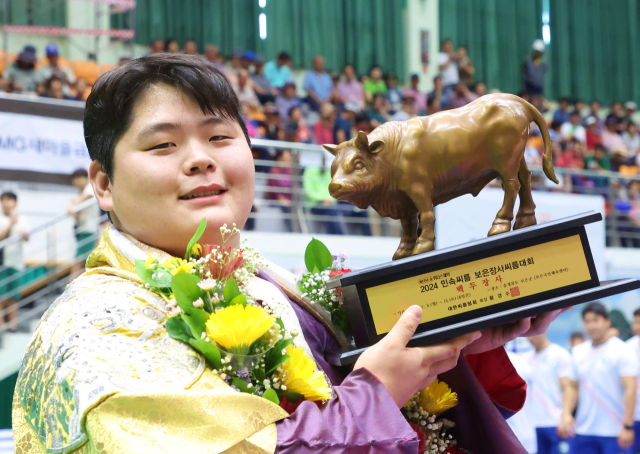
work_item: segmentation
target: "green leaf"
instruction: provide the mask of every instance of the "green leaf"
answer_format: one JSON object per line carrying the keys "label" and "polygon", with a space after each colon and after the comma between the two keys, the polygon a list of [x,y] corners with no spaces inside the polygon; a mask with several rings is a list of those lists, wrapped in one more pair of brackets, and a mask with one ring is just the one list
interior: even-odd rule
{"label": "green leaf", "polygon": [[284,354],[276,358],[272,364],[267,371],[268,375],[272,373],[276,370],[279,365],[283,363],[290,358],[292,357],[288,354]]}
{"label": "green leaf", "polygon": [[280,400],[275,390],[271,388],[269,389],[268,389],[263,393],[262,397],[278,405],[280,404]]}
{"label": "green leaf", "polygon": [[238,304],[243,305],[243,306],[247,304],[247,300],[245,296],[246,295],[240,294],[233,298],[229,304],[230,305],[234,305]]}
{"label": "green leaf", "polygon": [[195,339],[201,339],[202,332],[205,332],[205,324],[210,315],[204,310],[193,307],[193,302],[204,295],[204,291],[196,284],[200,282],[200,278],[190,273],[180,273],[173,277],[171,284],[171,288],[178,305],[184,312],[182,318],[190,328]]}
{"label": "green leaf", "polygon": [[198,339],[189,339],[189,344],[204,355],[206,359],[210,362],[213,367],[217,369],[221,366],[221,357],[219,349],[214,345],[201,339],[197,338]]}
{"label": "green leaf", "polygon": [[350,324],[348,316],[346,312],[342,309],[338,309],[331,314],[331,320],[333,325],[339,330],[344,333],[347,338],[350,338],[351,334]]}
{"label": "green leaf", "polygon": [[262,383],[264,380],[266,376],[264,370],[260,369],[254,369],[253,371],[253,375],[256,381],[260,383]]}
{"label": "green leaf", "polygon": [[291,357],[281,352],[288,347],[293,341],[293,338],[280,340],[276,343],[273,348],[268,351],[264,358],[265,364],[265,370],[267,375],[273,373],[278,366]]}
{"label": "green leaf", "polygon": [[233,277],[230,277],[226,283],[223,292],[223,297],[226,302],[231,303],[238,295],[242,295],[236,281]]}
{"label": "green leaf", "polygon": [[196,244],[203,234],[206,228],[207,222],[205,217],[200,223],[194,235],[189,242],[187,247],[185,256],[185,260],[189,260],[188,259],[191,254],[191,251],[194,245]]}
{"label": "green leaf", "polygon": [[[146,260],[142,259],[136,259],[135,266],[136,272],[142,281],[146,284],[148,284],[153,287],[168,288],[171,286],[171,274],[164,269],[160,267],[153,270],[150,270],[145,267]],[[152,278],[155,273],[156,278]]]}
{"label": "green leaf", "polygon": [[232,385],[239,389],[241,392],[253,394],[257,394],[255,387],[248,388],[248,384],[250,384],[245,380],[241,378],[232,378]]}
{"label": "green leaf", "polygon": [[187,323],[180,317],[172,317],[167,320],[166,325],[166,331],[172,338],[176,339],[181,340],[188,343],[190,339],[193,338],[191,330]]}
{"label": "green leaf", "polygon": [[333,259],[329,250],[322,242],[314,238],[313,238],[306,248],[305,255],[305,264],[310,272],[313,272],[315,266],[320,271],[325,269],[331,266],[333,262]]}

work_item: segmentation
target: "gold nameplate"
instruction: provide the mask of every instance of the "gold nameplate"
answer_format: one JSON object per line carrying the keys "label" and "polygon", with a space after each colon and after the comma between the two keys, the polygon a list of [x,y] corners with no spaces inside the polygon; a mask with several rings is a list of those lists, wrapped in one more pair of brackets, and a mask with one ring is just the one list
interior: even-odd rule
{"label": "gold nameplate", "polygon": [[377,335],[388,333],[404,311],[410,306],[416,304],[423,308],[422,323],[429,322],[553,290],[590,280],[591,276],[580,236],[576,235],[436,271],[365,289]]}

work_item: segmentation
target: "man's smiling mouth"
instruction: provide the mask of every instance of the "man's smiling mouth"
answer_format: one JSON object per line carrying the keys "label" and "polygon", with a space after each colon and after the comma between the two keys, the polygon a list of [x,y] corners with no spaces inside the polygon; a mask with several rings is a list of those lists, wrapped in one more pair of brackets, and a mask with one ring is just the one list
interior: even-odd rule
{"label": "man's smiling mouth", "polygon": [[198,192],[189,194],[179,197],[182,200],[188,200],[198,198],[220,195],[226,192],[226,190],[219,189],[221,190],[217,190],[202,192]]}

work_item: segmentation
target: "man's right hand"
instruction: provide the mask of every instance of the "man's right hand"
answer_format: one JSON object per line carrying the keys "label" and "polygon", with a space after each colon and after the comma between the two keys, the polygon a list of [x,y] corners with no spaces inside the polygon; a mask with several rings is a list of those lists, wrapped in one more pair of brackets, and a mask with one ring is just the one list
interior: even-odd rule
{"label": "man's right hand", "polygon": [[560,423],[557,429],[557,433],[562,439],[566,439],[569,437],[575,436],[575,422],[573,417],[571,414],[563,413],[561,417]]}
{"label": "man's right hand", "polygon": [[482,333],[476,332],[424,347],[407,348],[407,344],[414,334],[422,318],[422,309],[418,306],[412,306],[405,311],[389,333],[379,342],[365,351],[360,357],[354,366],[354,370],[363,367],[369,371],[381,381],[395,401],[399,408],[405,405],[416,392],[428,386],[435,381],[438,375],[455,367],[462,349],[479,338]]}

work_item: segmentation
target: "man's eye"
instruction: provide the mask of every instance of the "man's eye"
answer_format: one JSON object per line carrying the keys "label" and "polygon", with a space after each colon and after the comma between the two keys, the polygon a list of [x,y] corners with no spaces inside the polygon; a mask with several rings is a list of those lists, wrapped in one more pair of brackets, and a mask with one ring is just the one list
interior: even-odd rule
{"label": "man's eye", "polygon": [[210,138],[210,141],[219,141],[224,140],[230,138],[226,136],[218,135],[220,136],[214,136]]}
{"label": "man's eye", "polygon": [[150,148],[150,150],[157,149],[165,149],[176,145],[173,143],[164,143],[160,144]]}
{"label": "man's eye", "polygon": [[360,162],[356,162],[358,163],[355,163],[354,168],[356,170],[362,170],[364,167],[364,163]]}

